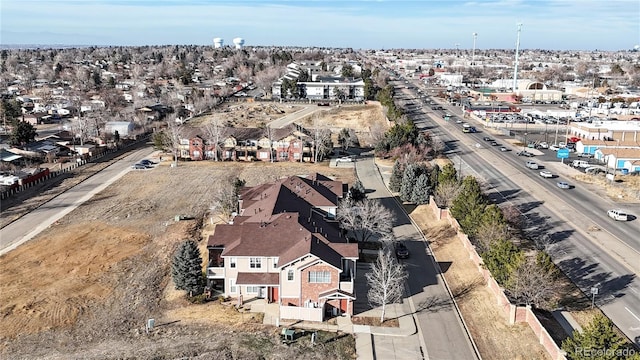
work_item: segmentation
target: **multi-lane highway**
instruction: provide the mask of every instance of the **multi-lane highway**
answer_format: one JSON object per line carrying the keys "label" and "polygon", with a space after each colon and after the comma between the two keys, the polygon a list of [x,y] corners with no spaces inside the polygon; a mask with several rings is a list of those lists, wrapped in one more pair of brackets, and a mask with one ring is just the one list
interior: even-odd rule
{"label": "multi-lane highway", "polygon": [[[444,109],[435,111],[414,102],[411,114],[412,119],[420,129],[427,130],[445,142],[449,156],[465,174],[475,175],[487,182],[490,198],[499,203],[509,202],[518,207],[528,221],[527,233],[536,236],[548,235],[553,242],[548,249],[554,260],[565,273],[588,295],[593,287],[598,288],[596,303],[633,342],[640,346],[640,282],[636,276],[640,271],[640,221],[615,222],[607,217],[606,211],[617,206],[612,201],[596,195],[588,186],[577,183],[564,174],[572,170],[550,157],[532,158],[516,156],[517,149],[508,145],[507,139],[484,133],[462,133],[462,126],[453,120],[444,121],[441,116],[446,112],[460,116],[460,111],[443,104]],[[542,178],[536,170],[527,169],[523,164],[528,160],[536,161],[558,176],[552,179]],[[486,135],[515,151],[501,152],[498,146],[492,146],[482,139]],[[566,190],[561,189],[555,185],[560,180],[569,182],[576,187]],[[401,95],[413,100],[418,95],[402,87]],[[625,204],[624,208],[629,209],[635,214],[640,214],[640,207]]]}

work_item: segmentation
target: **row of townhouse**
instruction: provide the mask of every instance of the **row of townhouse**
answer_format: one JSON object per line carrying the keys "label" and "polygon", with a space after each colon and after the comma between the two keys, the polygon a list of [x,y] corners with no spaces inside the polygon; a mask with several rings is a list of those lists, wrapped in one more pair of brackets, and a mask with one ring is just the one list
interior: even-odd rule
{"label": "row of townhouse", "polygon": [[185,132],[180,141],[179,155],[181,159],[198,161],[202,160],[215,159],[217,154],[217,159],[225,161],[273,161],[314,162],[314,139],[302,130],[298,129],[293,125],[285,128],[269,130],[270,134],[264,128],[222,128],[220,132],[222,141],[217,146],[203,135],[201,129],[193,128]]}
{"label": "row of townhouse", "polygon": [[323,321],[330,316],[353,315],[353,303],[356,298],[354,283],[358,253],[358,245],[348,243],[345,232],[340,228],[336,216],[338,203],[346,191],[346,185],[316,173],[306,177],[294,176],[243,190],[240,195],[239,212],[231,223],[218,225],[208,240],[208,257],[207,276],[209,288],[226,297],[237,298],[240,302],[259,297],[279,304],[280,318],[316,321]]}

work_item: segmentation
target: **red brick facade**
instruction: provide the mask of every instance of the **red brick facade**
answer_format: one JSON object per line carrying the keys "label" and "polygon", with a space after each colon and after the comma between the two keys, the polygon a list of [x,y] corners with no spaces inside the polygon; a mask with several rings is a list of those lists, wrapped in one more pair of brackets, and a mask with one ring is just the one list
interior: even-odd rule
{"label": "red brick facade", "polygon": [[[317,264],[302,270],[301,285],[302,302],[309,300],[313,302],[319,302],[319,294],[326,291],[339,288],[339,273],[337,269],[325,264]],[[331,275],[330,282],[328,283],[309,283],[309,271],[329,271]]]}

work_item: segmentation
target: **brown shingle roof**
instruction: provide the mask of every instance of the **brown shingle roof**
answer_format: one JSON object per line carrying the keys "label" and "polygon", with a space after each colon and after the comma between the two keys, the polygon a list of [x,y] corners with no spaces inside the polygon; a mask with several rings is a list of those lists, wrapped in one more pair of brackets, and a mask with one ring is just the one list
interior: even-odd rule
{"label": "brown shingle roof", "polygon": [[237,274],[236,283],[238,285],[279,285],[279,273],[258,273],[240,272]]}

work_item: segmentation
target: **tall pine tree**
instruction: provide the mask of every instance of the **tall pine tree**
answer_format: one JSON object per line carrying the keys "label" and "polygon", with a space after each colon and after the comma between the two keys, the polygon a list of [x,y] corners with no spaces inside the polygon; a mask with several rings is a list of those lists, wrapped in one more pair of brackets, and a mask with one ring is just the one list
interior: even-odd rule
{"label": "tall pine tree", "polygon": [[401,187],[405,168],[405,164],[400,161],[401,160],[396,160],[394,164],[389,183],[389,189],[393,192],[399,192]]}
{"label": "tall pine tree", "polygon": [[174,254],[172,265],[172,275],[176,289],[187,291],[191,296],[201,294],[204,289],[204,279],[202,273],[202,258],[197,243],[193,240],[187,240],[180,245]]}
{"label": "tall pine tree", "polygon": [[481,223],[483,215],[487,206],[487,201],[476,179],[472,176],[468,176],[463,181],[461,190],[458,196],[453,200],[451,208],[451,214],[458,222],[465,233],[470,236],[474,237]]}
{"label": "tall pine tree", "polygon": [[407,165],[403,175],[402,184],[400,190],[400,196],[403,201],[412,201],[411,197],[418,178],[422,174],[428,173],[426,166],[423,164],[413,163]]}
{"label": "tall pine tree", "polygon": [[429,181],[429,176],[425,173],[419,175],[417,179],[411,195],[411,199],[410,201],[417,205],[426,204],[429,202],[429,196],[431,192],[431,189]]}

